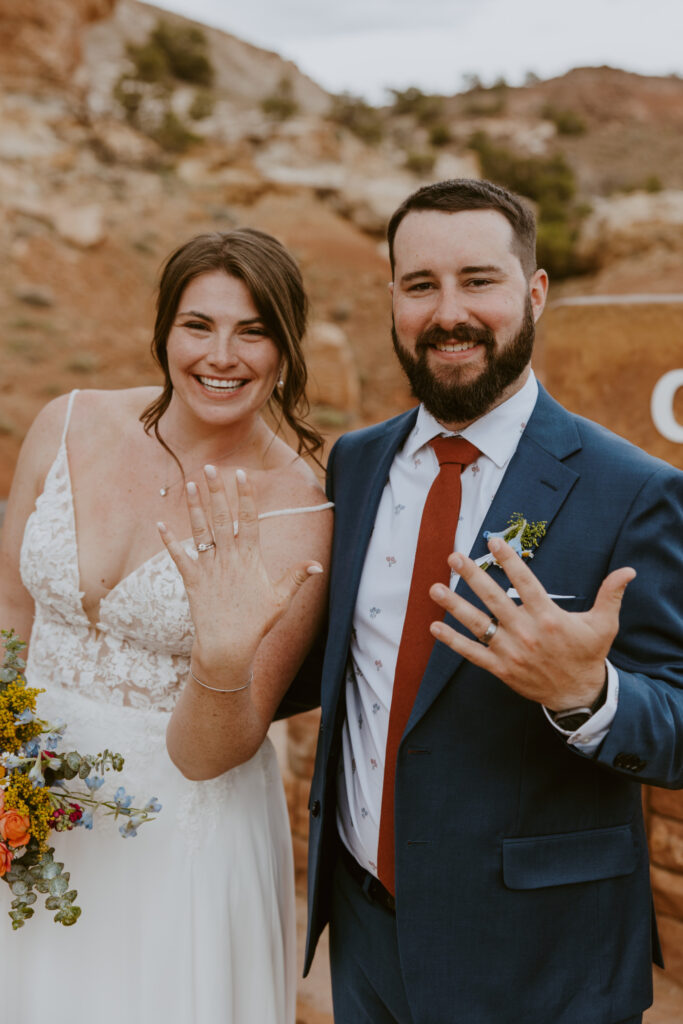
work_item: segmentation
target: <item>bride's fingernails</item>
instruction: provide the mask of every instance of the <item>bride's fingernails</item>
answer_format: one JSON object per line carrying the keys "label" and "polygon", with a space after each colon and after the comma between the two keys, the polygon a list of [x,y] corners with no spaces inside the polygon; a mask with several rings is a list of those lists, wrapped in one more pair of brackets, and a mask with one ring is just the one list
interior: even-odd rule
{"label": "bride's fingernails", "polygon": [[204,472],[207,478],[207,479],[214,480],[217,478],[217,470],[215,466],[211,464],[204,465]]}
{"label": "bride's fingernails", "polygon": [[244,469],[237,469],[235,474],[236,478],[239,483],[244,484],[247,478]]}
{"label": "bride's fingernails", "polygon": [[195,483],[189,480],[186,485],[186,490],[189,496],[194,497],[198,494],[197,487]]}
{"label": "bride's fingernails", "polygon": [[319,574],[324,572],[323,567],[317,564],[313,564],[308,566],[306,571],[308,575]]}
{"label": "bride's fingernails", "polygon": [[161,534],[166,534],[168,530],[168,528],[165,522],[160,521],[156,524],[158,529]]}

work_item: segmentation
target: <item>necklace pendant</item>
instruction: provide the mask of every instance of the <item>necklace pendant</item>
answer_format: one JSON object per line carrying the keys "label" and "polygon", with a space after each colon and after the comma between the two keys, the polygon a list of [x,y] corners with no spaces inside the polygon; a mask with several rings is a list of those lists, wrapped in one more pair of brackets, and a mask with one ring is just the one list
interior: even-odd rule
{"label": "necklace pendant", "polygon": [[165,497],[167,495],[168,491],[168,487],[161,487],[159,491],[161,497]]}

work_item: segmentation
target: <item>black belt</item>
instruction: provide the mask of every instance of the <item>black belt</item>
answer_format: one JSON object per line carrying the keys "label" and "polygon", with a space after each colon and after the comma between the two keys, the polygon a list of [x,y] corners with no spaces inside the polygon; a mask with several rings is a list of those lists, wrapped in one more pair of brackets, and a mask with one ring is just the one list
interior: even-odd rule
{"label": "black belt", "polygon": [[395,898],[374,875],[364,869],[342,843],[341,848],[341,859],[350,876],[356,881],[369,901],[378,905],[391,914],[395,914],[396,910]]}

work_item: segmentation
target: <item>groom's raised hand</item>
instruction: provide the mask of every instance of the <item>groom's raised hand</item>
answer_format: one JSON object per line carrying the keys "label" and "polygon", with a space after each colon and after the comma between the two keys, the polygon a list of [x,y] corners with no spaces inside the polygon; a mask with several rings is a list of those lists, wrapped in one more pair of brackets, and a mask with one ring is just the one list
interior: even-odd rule
{"label": "groom's raised hand", "polygon": [[[489,610],[488,615],[442,584],[435,584],[430,590],[430,597],[478,638],[484,637],[488,630],[488,644],[464,636],[443,622],[433,622],[430,628],[435,637],[474,664],[492,673],[518,693],[555,711],[591,705],[598,697],[606,679],[605,660],[619,628],[619,613],[624,591],[636,574],[634,569],[626,567],[614,571],[603,581],[592,608],[585,612],[568,612],[558,606],[518,555],[501,539],[492,539],[488,546],[522,601],[516,604],[490,576],[466,556],[456,553],[449,557],[449,566],[461,576]],[[494,633],[491,623],[492,618],[498,623]]]}

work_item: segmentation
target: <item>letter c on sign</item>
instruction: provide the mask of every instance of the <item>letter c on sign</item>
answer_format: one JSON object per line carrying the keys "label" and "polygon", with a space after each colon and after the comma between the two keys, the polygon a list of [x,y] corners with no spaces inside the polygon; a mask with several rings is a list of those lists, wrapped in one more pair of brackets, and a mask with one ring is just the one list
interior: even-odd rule
{"label": "letter c on sign", "polygon": [[683,369],[677,369],[667,373],[659,379],[652,393],[650,407],[652,420],[659,433],[668,440],[676,443],[683,444],[683,425],[676,420],[673,409],[675,396],[678,390],[683,387]]}

